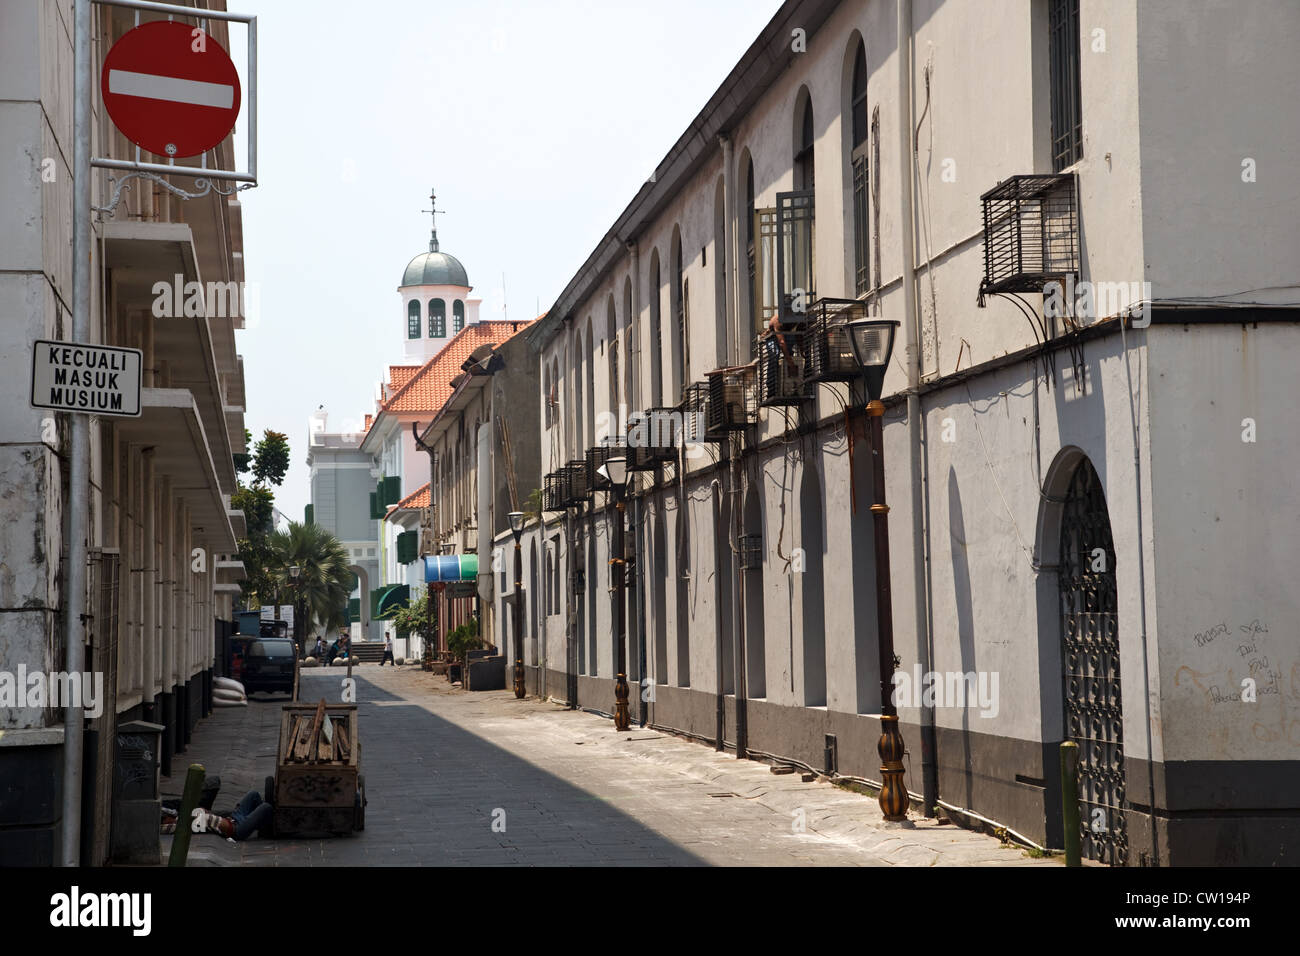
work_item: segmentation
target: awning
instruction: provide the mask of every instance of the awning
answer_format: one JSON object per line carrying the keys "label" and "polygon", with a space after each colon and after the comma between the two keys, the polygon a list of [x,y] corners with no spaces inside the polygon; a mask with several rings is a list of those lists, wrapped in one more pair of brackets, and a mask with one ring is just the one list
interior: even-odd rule
{"label": "awning", "polygon": [[452,555],[430,556],[424,558],[425,572],[425,579],[427,583],[466,581],[476,581],[478,573],[478,554],[465,554],[463,555]]}
{"label": "awning", "polygon": [[400,584],[388,586],[382,590],[377,602],[376,612],[373,616],[377,618],[383,618],[389,611],[408,606],[410,595],[409,585]]}

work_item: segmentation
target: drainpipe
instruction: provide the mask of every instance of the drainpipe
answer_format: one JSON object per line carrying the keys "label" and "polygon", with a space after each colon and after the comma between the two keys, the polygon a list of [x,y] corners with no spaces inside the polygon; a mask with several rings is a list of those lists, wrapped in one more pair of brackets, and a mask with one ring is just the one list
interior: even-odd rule
{"label": "drainpipe", "polygon": [[[71,338],[75,343],[91,341],[91,203],[90,158],[92,126],[91,109],[91,0],[74,0],[74,167],[73,308]],[[80,675],[85,669],[85,613],[86,609],[89,466],[89,415],[72,413],[69,479],[69,505],[64,527],[67,540],[65,611],[66,672]],[[64,711],[64,756],[61,817],[62,864],[71,867],[80,865],[80,836],[83,750],[83,714],[80,701],[70,700]]]}
{"label": "drainpipe", "polygon": [[[916,625],[917,653],[924,674],[933,670],[933,658],[927,609],[927,547],[924,514],[926,498],[923,483],[924,425],[918,388],[920,383],[919,316],[915,292],[916,275],[915,256],[916,232],[913,203],[914,192],[912,83],[912,0],[898,0],[899,124],[899,153],[901,180],[901,210],[904,239],[902,244],[905,351],[909,442],[909,476],[912,510],[914,616]],[[923,705],[921,715],[922,755],[922,783],[925,815],[931,816],[938,799],[935,715],[934,707]]]}
{"label": "drainpipe", "polygon": [[[633,494],[636,485],[629,476],[628,498],[632,507],[632,526],[635,573],[634,601],[635,613],[628,627],[629,640],[635,639],[637,671],[637,720],[643,728],[647,722],[647,707],[644,698],[645,661],[644,630],[644,587],[645,573],[642,498],[640,494]],[[632,313],[629,317],[629,358],[632,370],[632,395],[628,396],[629,409],[638,410],[641,388],[641,346],[639,245],[635,239],[625,244],[631,256]]]}
{"label": "drainpipe", "polygon": [[[737,759],[747,758],[747,687],[743,589],[744,577],[736,547],[742,533],[741,460],[732,456],[733,442],[729,439],[722,446],[723,473],[729,475],[728,507],[725,516],[731,525],[727,534],[728,546],[731,552],[732,592],[731,614]],[[720,136],[724,166],[724,238],[729,259],[724,274],[726,289],[726,304],[731,332],[726,364],[733,366],[739,362],[741,320],[737,290],[737,274],[739,259],[739,233],[737,221],[733,150],[730,139]]]}

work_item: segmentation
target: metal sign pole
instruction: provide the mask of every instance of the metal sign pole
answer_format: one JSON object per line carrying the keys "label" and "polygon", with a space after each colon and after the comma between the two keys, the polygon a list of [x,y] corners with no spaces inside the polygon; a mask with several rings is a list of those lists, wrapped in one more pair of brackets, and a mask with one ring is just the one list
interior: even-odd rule
{"label": "metal sign pole", "polygon": [[[75,0],[74,19],[74,207],[72,325],[70,340],[76,343],[90,341],[91,247],[91,36],[91,0]],[[64,596],[66,656],[67,674],[81,674],[84,670],[88,516],[89,508],[89,444],[90,416],[72,413],[68,506],[65,530],[67,561],[66,588]],[[62,863],[74,868],[80,864],[81,782],[83,754],[83,715],[80,699],[70,694],[64,714],[64,760],[62,817]]]}

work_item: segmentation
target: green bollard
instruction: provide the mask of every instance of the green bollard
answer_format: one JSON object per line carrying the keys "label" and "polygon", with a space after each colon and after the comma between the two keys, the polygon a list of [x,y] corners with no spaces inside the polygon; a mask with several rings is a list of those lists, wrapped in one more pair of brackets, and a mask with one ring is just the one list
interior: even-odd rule
{"label": "green bollard", "polygon": [[1077,773],[1079,756],[1077,742],[1066,741],[1061,744],[1060,751],[1065,859],[1067,867],[1081,867],[1081,826],[1079,810]]}
{"label": "green bollard", "polygon": [[204,766],[197,764],[191,764],[188,769],[168,864],[169,867],[185,867],[192,831],[194,810],[198,805],[205,776]]}

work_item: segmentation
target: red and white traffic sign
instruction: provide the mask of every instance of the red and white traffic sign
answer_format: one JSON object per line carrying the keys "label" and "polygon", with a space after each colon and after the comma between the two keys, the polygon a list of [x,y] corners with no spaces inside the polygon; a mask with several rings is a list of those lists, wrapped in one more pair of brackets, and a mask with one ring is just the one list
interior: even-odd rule
{"label": "red and white traffic sign", "polygon": [[240,109],[241,91],[237,70],[225,49],[203,31],[175,20],[144,23],[123,35],[105,57],[101,78],[101,92],[109,116],[126,138],[147,151],[169,158],[197,156],[220,143],[232,130]]}

